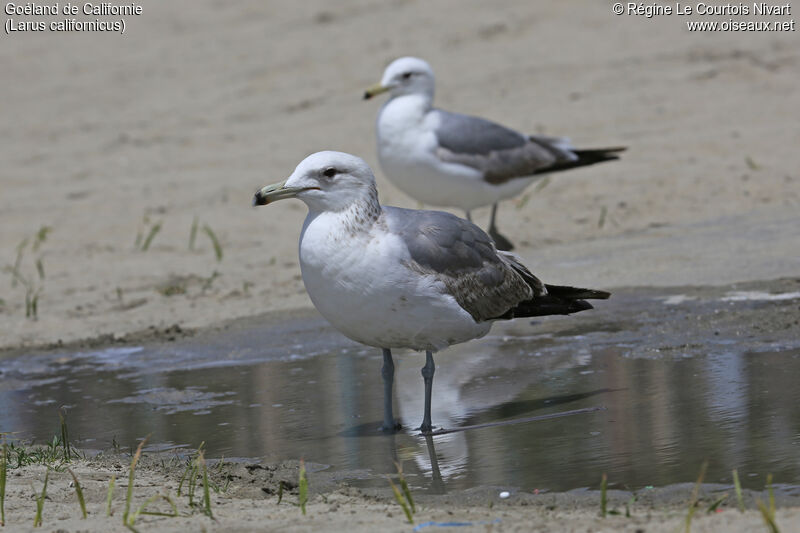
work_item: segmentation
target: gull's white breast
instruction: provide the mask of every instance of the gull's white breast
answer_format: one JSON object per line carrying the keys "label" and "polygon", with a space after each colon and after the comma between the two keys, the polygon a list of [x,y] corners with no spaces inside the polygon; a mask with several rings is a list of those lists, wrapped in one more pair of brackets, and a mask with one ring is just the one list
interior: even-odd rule
{"label": "gull's white breast", "polygon": [[316,308],[334,327],[353,340],[372,346],[383,348],[439,349],[485,335],[489,331],[490,323],[478,323],[450,296],[443,292],[445,287],[433,277],[410,270],[404,265],[409,258],[407,248],[398,236],[388,233],[377,222],[367,231],[349,232],[342,219],[344,214],[327,213],[309,214],[304,224],[299,247],[300,264],[305,287]]}
{"label": "gull's white breast", "polygon": [[416,95],[408,95],[394,98],[385,103],[379,114],[377,124],[378,150],[379,161],[384,172],[394,185],[414,199],[431,205],[457,207],[467,210],[491,204],[519,193],[533,181],[533,176],[514,179],[497,186],[483,180],[482,173],[474,168],[456,163],[443,162],[436,154],[438,142],[435,132],[439,120],[435,113],[425,107],[425,102]]}

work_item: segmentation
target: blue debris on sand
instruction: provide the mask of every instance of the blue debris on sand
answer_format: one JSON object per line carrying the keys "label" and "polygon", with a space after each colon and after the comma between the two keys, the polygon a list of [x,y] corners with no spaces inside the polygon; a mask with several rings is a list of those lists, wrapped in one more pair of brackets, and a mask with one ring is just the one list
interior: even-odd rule
{"label": "blue debris on sand", "polygon": [[416,532],[421,530],[427,527],[452,527],[473,526],[486,525],[499,523],[502,521],[498,518],[492,521],[468,522],[439,522],[431,521],[420,524],[414,527],[413,531]]}

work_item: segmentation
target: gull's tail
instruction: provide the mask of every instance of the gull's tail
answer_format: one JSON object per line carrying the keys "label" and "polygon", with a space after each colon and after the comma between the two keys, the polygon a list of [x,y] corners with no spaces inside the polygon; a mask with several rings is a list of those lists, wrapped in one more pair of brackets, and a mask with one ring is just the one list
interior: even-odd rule
{"label": "gull's tail", "polygon": [[549,167],[543,168],[535,173],[545,173],[561,171],[579,167],[592,165],[603,162],[620,159],[619,153],[626,150],[626,147],[614,147],[612,148],[590,149],[570,149],[569,151],[578,158],[571,160],[560,161]]}
{"label": "gull's tail", "polygon": [[530,300],[521,302],[500,318],[513,318],[555,315],[566,315],[594,308],[586,299],[606,299],[610,298],[610,293],[605,291],[565,286],[545,285],[547,294],[537,296]]}

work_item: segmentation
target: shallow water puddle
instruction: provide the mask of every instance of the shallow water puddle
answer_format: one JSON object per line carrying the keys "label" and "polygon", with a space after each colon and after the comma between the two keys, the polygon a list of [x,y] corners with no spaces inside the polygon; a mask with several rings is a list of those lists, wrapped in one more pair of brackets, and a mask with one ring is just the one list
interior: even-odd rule
{"label": "shallow water puddle", "polygon": [[[766,475],[772,472],[776,483],[800,485],[800,347],[797,299],[729,299],[725,290],[697,289],[664,305],[665,299],[688,293],[684,291],[623,291],[593,312],[532,322],[523,321],[497,326],[489,337],[438,353],[434,387],[433,424],[448,428],[510,420],[598,406],[605,410],[556,419],[475,429],[424,439],[411,430],[388,437],[377,431],[381,416],[380,352],[346,341],[318,318],[293,318],[256,327],[248,326],[169,344],[115,347],[81,353],[49,353],[0,360],[0,430],[24,439],[49,440],[58,431],[57,407],[67,406],[70,435],[84,448],[108,449],[114,442],[126,449],[150,432],[153,449],[195,447],[205,440],[210,457],[306,458],[368,483],[386,484],[378,475],[394,471],[393,459],[402,461],[409,480],[419,488],[440,491],[490,485],[554,491],[596,486],[605,471],[613,486],[636,488],[694,480],[704,458],[710,461],[706,481],[729,483],[731,470],[738,467],[744,485],[762,489]],[[422,354],[397,353],[395,409],[405,428],[418,427],[422,413]]]}

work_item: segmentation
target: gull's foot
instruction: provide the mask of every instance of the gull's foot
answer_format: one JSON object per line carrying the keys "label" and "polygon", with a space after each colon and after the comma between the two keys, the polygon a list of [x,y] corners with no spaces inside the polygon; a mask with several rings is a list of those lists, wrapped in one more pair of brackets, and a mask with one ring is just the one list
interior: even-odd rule
{"label": "gull's foot", "polygon": [[510,251],[514,249],[514,245],[504,236],[498,232],[495,228],[490,228],[488,232],[489,236],[493,239],[498,250],[506,251]]}
{"label": "gull's foot", "polygon": [[380,431],[386,434],[392,434],[396,433],[402,429],[402,425],[398,422],[395,422],[394,425],[389,426],[385,425],[385,424],[380,427]]}
{"label": "gull's foot", "polygon": [[416,429],[422,434],[428,434],[432,433],[433,429],[433,428],[432,424],[427,425],[423,424],[423,425]]}

